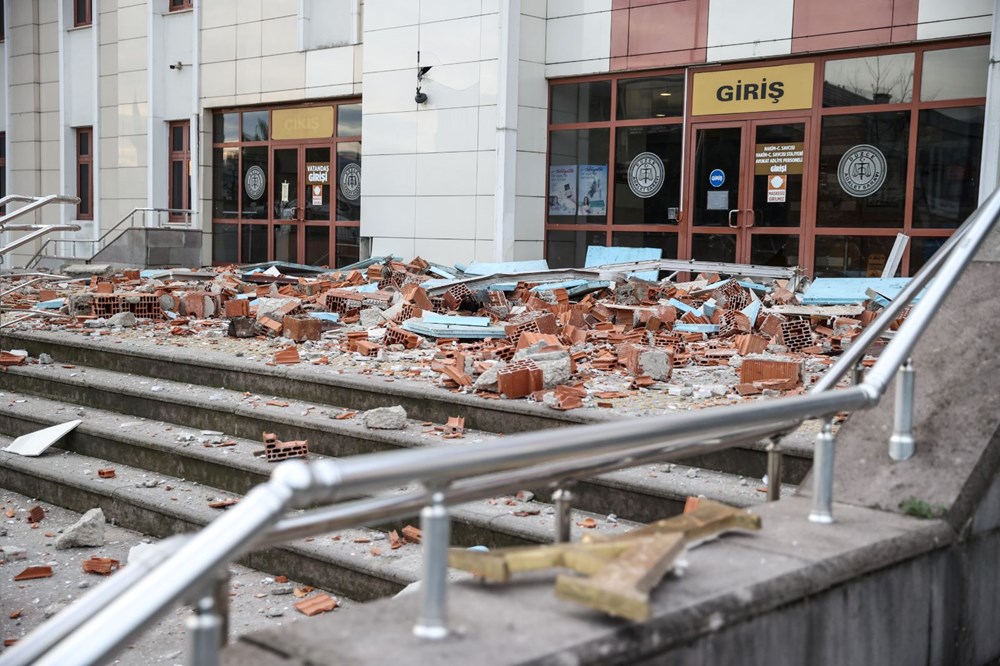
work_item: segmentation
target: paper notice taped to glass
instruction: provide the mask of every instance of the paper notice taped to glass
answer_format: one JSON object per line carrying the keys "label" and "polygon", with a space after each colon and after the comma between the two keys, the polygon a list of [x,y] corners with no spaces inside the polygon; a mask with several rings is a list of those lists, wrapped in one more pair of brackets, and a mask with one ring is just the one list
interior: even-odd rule
{"label": "paper notice taped to glass", "polygon": [[729,210],[729,191],[726,190],[707,191],[707,197],[706,210]]}

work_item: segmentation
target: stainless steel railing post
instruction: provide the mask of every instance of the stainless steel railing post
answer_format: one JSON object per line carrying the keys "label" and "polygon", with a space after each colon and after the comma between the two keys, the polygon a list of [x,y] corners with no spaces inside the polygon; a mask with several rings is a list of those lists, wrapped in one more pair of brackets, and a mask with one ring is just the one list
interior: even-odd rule
{"label": "stainless steel railing post", "polygon": [[443,493],[435,492],[431,498],[431,503],[423,508],[420,515],[421,519],[423,570],[420,588],[421,597],[420,614],[413,630],[414,635],[422,639],[437,640],[445,638],[448,634],[446,611],[448,549],[450,540],[450,522]]}
{"label": "stainless steel railing post", "polygon": [[198,666],[218,666],[223,621],[219,614],[213,593],[209,592],[196,603],[193,615],[186,622],[189,635],[189,654],[187,663]]}
{"label": "stainless steel railing post", "polygon": [[832,419],[826,418],[816,440],[814,452],[813,507],[809,517],[812,522],[828,524],[833,522],[832,505],[834,466],[834,449],[835,441],[832,431]]}
{"label": "stainless steel railing post", "polygon": [[889,443],[889,456],[896,461],[907,460],[915,454],[915,443],[913,432],[915,375],[912,358],[908,358],[904,364],[900,366],[897,372],[897,381],[895,399],[894,430]]}
{"label": "stainless steel railing post", "polygon": [[852,386],[858,386],[862,384],[864,380],[865,368],[863,364],[859,361],[853,368],[852,381]]}
{"label": "stainless steel railing post", "polygon": [[767,473],[768,477],[767,494],[768,501],[779,501],[781,494],[782,467],[783,453],[780,444],[780,440],[776,437],[772,438],[767,446]]}
{"label": "stainless steel railing post", "polygon": [[555,532],[554,543],[568,543],[571,539],[571,520],[572,502],[574,498],[573,492],[569,486],[561,486],[551,495],[555,505]]}
{"label": "stainless steel railing post", "polygon": [[219,573],[218,577],[212,588],[213,596],[216,613],[220,620],[219,635],[219,648],[227,646],[228,642],[230,623],[230,598],[229,594],[230,584],[230,572],[228,567],[224,567]]}

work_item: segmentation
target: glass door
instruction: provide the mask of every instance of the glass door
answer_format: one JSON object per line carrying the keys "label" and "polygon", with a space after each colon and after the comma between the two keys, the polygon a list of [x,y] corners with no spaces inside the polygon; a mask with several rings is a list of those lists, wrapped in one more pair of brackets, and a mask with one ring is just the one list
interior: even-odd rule
{"label": "glass door", "polygon": [[299,263],[299,230],[303,217],[302,197],[299,190],[300,180],[300,150],[297,146],[289,148],[277,148],[273,150],[272,183],[273,221],[272,233],[273,243],[272,257],[276,261]]}
{"label": "glass door", "polygon": [[692,152],[689,183],[690,235],[690,258],[701,261],[731,262],[781,266],[801,265],[799,240],[802,224],[806,121],[791,122],[745,121],[726,123],[700,124],[692,126]]}

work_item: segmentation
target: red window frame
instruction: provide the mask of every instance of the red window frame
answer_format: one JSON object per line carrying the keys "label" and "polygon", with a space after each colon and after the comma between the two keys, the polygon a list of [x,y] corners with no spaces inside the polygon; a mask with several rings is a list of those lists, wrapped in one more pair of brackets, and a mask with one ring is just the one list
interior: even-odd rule
{"label": "red window frame", "polygon": [[[76,163],[77,195],[80,199],[77,209],[76,220],[93,220],[93,127],[81,127],[76,129]],[[86,188],[82,187],[80,175],[85,167],[87,175]]]}
{"label": "red window frame", "polygon": [[[7,195],[6,162],[6,132],[0,132],[0,200]],[[6,212],[6,206],[0,206],[0,215],[5,214]]]}
{"label": "red window frame", "polygon": [[[92,0],[73,0],[73,11],[74,27],[88,26],[92,24]],[[83,15],[81,18],[81,9]]]}
{"label": "red window frame", "polygon": [[175,12],[193,9],[193,0],[168,0],[168,12]]}
{"label": "red window frame", "polygon": [[[190,210],[190,120],[168,122],[168,208]],[[187,221],[187,215],[183,213],[168,213],[168,221]],[[182,134],[181,147],[175,148],[174,135],[178,129]],[[181,171],[179,182],[175,172],[175,167],[177,163],[181,164]],[[175,207],[175,193],[180,190],[180,205]]]}

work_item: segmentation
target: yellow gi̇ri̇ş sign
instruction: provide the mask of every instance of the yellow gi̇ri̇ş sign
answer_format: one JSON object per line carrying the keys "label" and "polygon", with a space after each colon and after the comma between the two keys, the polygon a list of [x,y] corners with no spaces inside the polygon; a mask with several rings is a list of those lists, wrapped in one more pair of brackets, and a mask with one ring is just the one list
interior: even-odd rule
{"label": "yellow gi\u0307ri\u0307\u015f sign", "polygon": [[791,65],[705,72],[696,72],[693,77],[692,94],[692,116],[790,110],[812,108],[814,63],[803,63]]}

